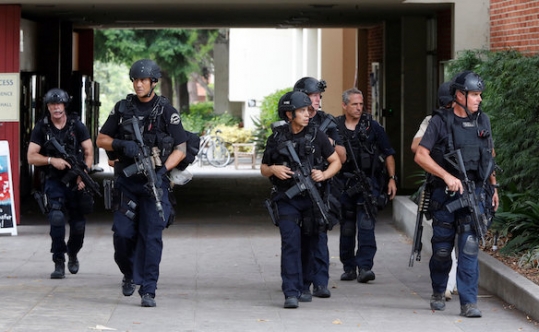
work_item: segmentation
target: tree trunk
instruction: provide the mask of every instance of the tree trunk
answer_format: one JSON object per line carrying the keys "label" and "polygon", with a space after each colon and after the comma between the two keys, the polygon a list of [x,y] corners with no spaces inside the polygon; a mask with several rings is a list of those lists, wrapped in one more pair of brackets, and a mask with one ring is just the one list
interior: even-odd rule
{"label": "tree trunk", "polygon": [[198,83],[205,89],[207,98],[207,101],[213,101],[214,99],[214,92],[208,85],[208,83],[206,79],[198,73],[194,72],[195,73],[191,73],[191,79]]}
{"label": "tree trunk", "polygon": [[172,83],[172,81],[170,77],[167,72],[163,71],[162,72],[162,76],[160,79],[160,94],[170,100],[172,100],[173,96]]}
{"label": "tree trunk", "polygon": [[189,113],[189,103],[190,105],[189,96],[187,81],[183,83],[179,84],[179,88],[180,94],[179,92],[180,107],[179,109],[181,113]]}

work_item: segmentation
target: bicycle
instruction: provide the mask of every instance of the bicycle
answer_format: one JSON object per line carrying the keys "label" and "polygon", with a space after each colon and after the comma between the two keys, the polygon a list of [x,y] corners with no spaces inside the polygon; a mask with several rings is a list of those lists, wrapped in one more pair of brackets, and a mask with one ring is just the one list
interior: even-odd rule
{"label": "bicycle", "polygon": [[207,134],[201,137],[200,143],[200,147],[197,158],[201,167],[204,160],[213,166],[218,168],[227,166],[231,160],[231,156],[230,152],[227,147],[225,142],[220,135],[221,130],[216,130],[215,135],[211,135],[209,130]]}

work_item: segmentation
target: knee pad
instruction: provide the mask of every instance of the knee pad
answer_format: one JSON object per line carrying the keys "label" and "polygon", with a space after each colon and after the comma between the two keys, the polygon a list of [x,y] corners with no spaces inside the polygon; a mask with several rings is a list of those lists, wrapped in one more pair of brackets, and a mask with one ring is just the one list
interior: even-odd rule
{"label": "knee pad", "polygon": [[476,237],[472,235],[468,235],[466,239],[466,241],[463,248],[463,253],[470,256],[477,256],[478,254],[479,247],[478,242]]}
{"label": "knee pad", "polygon": [[439,261],[447,261],[451,260],[451,249],[447,248],[438,248],[434,254],[434,259],[435,259]]}
{"label": "knee pad", "polygon": [[65,222],[64,215],[64,213],[59,209],[52,209],[49,213],[49,219],[52,227],[53,226],[63,226]]}

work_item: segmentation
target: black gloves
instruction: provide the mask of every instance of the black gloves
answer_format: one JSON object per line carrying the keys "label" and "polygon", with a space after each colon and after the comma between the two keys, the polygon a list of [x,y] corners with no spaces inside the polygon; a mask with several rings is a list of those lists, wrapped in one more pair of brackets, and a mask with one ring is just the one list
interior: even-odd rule
{"label": "black gloves", "polygon": [[167,170],[165,166],[162,166],[156,173],[156,187],[161,187],[162,183],[163,176],[166,174]]}
{"label": "black gloves", "polygon": [[137,155],[139,151],[139,147],[137,143],[133,141],[126,140],[114,139],[112,143],[112,146],[115,151],[121,151],[125,156],[129,158],[133,158]]}

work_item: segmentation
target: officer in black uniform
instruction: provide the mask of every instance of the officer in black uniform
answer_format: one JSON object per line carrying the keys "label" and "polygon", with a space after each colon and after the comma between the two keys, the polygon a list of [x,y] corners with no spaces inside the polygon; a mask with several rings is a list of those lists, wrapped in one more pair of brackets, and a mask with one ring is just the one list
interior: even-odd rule
{"label": "officer in black uniform", "polygon": [[478,235],[471,222],[471,213],[469,208],[462,208],[450,212],[446,207],[453,202],[460,199],[464,189],[462,181],[464,177],[444,156],[460,149],[468,179],[475,182],[477,197],[485,197],[484,201],[478,200],[479,210],[491,209],[496,210],[498,206],[498,196],[495,188],[496,180],[493,170],[494,160],[494,153],[491,127],[489,117],[480,110],[482,92],[485,86],[480,76],[470,71],[463,71],[454,78],[451,89],[454,100],[452,109],[435,112],[419,145],[414,159],[424,170],[432,175],[430,183],[431,193],[429,208],[433,221],[432,255],[429,265],[433,291],[430,303],[431,310],[445,310],[444,295],[452,263],[451,256],[456,234],[458,234],[458,250],[457,285],[461,307],[461,315],[467,317],[481,317],[482,313],[477,306],[478,282],[479,278],[478,255],[479,248]]}
{"label": "officer in black uniform", "polygon": [[[86,221],[84,215],[90,213],[93,209],[93,199],[91,194],[85,189],[85,185],[79,176],[74,178],[66,184],[62,180],[72,166],[67,161],[61,158],[61,154],[50,142],[51,138],[55,138],[68,154],[73,155],[90,169],[93,163],[93,146],[89,132],[76,114],[66,114],[71,99],[67,92],[61,89],[53,88],[46,93],[43,100],[46,107],[45,116],[37,122],[31,134],[27,155],[29,164],[37,166],[43,171],[44,177],[43,189],[47,204],[43,206],[47,212],[50,228],[50,234],[52,241],[51,250],[55,268],[50,277],[54,279],[61,279],[65,277],[65,253],[68,253],[68,270],[75,275],[79,269],[79,262],[77,256],[83,245]],[[66,245],[65,238],[65,223],[67,218],[70,226],[69,238]]]}
{"label": "officer in black uniform", "polygon": [[[339,131],[346,148],[347,160],[344,164],[338,176],[345,184],[344,191],[341,196],[342,214],[340,241],[340,259],[343,264],[344,272],[341,276],[341,280],[353,280],[357,278],[357,282],[364,283],[375,279],[375,275],[372,269],[377,248],[375,234],[376,210],[384,207],[388,199],[393,199],[397,193],[395,170],[394,150],[391,146],[388,138],[382,126],[372,119],[371,115],[363,112],[364,103],[362,92],[355,88],[342,92],[342,104],[344,115],[337,117]],[[359,177],[353,175],[356,171],[356,165],[365,175],[366,180],[363,184]],[[355,251],[356,239],[357,233],[357,251]]]}
{"label": "officer in black uniform", "polygon": [[[303,77],[294,84],[293,90],[303,92],[308,95],[312,103],[309,109],[310,125],[319,129],[328,136],[330,142],[339,156],[341,162],[346,161],[346,152],[337,129],[337,124],[334,116],[325,112],[321,108],[321,104],[322,94],[327,87],[326,80],[318,80],[312,77]],[[329,276],[329,260],[328,239],[327,232],[319,232],[320,239],[319,246],[313,253],[313,270],[308,273],[304,272],[305,285],[309,287],[303,291],[302,299],[307,300],[311,296],[310,289],[310,285],[313,284],[313,289],[312,296],[323,298],[328,298],[332,295],[328,288]]]}
{"label": "officer in black uniform", "polygon": [[[170,216],[172,207],[168,198],[169,180],[166,175],[168,171],[176,167],[185,156],[187,137],[182,125],[179,112],[162,96],[158,96],[154,91],[161,74],[159,66],[153,60],[144,59],[136,61],[131,67],[129,73],[135,93],[128,95],[126,99],[117,103],[100,131],[96,145],[107,150],[110,158],[119,160],[114,164],[116,194],[114,204],[113,242],[115,250],[114,259],[123,275],[122,290],[124,296],[130,296],[134,293],[136,285],[140,285],[141,307],[156,307],[155,296],[163,247],[162,234]],[[141,150],[129,129],[124,124],[133,117],[137,118],[142,130],[144,145],[151,150],[155,167],[156,180],[164,217],[160,216],[156,201],[148,187],[149,177],[142,174],[128,176],[122,171],[132,165]]]}
{"label": "officer in black uniform", "polygon": [[[297,308],[302,294],[305,288],[303,273],[312,270],[312,252],[318,248],[319,236],[319,229],[323,227],[315,217],[313,202],[308,194],[304,192],[289,198],[285,194],[288,190],[296,185],[293,176],[297,166],[290,156],[282,151],[283,144],[291,141],[303,167],[309,167],[310,176],[314,182],[321,183],[329,179],[337,173],[341,166],[338,156],[325,134],[309,125],[309,108],[311,101],[307,95],[301,92],[288,92],[280,98],[278,112],[281,119],[286,120],[288,124],[275,128],[273,133],[268,139],[261,166],[261,174],[270,178],[274,186],[272,196],[277,216],[277,223],[280,229],[282,246],[281,265],[282,289],[285,296],[284,308]],[[323,168],[326,162],[328,168]]]}
{"label": "officer in black uniform", "polygon": [[[452,81],[448,81],[441,84],[438,90],[438,103],[439,109],[452,110],[453,100],[453,96],[451,93],[451,87]],[[449,275],[449,278],[447,284],[447,288],[445,292],[445,296],[446,300],[452,300],[452,294],[457,292],[456,281],[456,267],[457,262],[454,248],[451,254],[453,262]],[[424,134],[432,117],[432,113],[425,117],[413,138],[411,146],[412,153],[415,153]],[[430,195],[429,190],[425,185],[419,190],[428,190],[424,195]]]}

